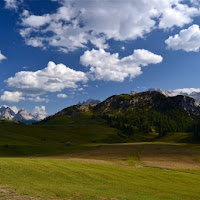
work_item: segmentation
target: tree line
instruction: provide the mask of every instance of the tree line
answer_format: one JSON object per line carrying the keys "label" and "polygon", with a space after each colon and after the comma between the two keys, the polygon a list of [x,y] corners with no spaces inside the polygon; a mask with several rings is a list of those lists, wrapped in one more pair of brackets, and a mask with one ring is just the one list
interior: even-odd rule
{"label": "tree line", "polygon": [[144,133],[148,134],[148,133],[153,131],[153,127],[157,134],[158,132],[160,137],[166,135],[167,132],[193,132],[197,135],[200,135],[200,124],[197,120],[193,120],[184,110],[178,109],[171,110],[163,112],[159,112],[155,110],[151,109],[149,110],[131,111],[118,114],[109,114],[105,113],[97,116],[105,120],[112,127],[114,127],[120,130],[125,134],[130,135],[132,135],[136,133]]}

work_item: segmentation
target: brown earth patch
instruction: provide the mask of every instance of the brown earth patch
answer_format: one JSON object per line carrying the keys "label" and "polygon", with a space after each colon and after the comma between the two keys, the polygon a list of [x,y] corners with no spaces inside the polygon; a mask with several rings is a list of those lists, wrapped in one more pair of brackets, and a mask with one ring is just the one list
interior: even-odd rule
{"label": "brown earth patch", "polygon": [[168,145],[145,145],[143,150],[140,156],[140,160],[145,164],[143,165],[149,166],[165,168],[174,169],[200,169],[200,164],[197,160],[198,157],[200,157],[200,152],[192,150],[188,148],[182,146]]}
{"label": "brown earth patch", "polygon": [[128,165],[127,161],[128,161],[138,154],[139,154],[143,145],[133,143],[135,144],[120,144],[102,145],[97,147],[93,147],[88,150],[83,151],[79,152],[71,153],[64,155],[53,156],[47,157],[43,157],[43,159],[64,159],[81,161],[88,162],[92,162],[106,164],[111,164]]}
{"label": "brown earth patch", "polygon": [[0,200],[44,200],[43,198],[39,197],[31,197],[27,194],[20,194],[15,190],[13,190],[3,186],[0,186]]}
{"label": "brown earth patch", "polygon": [[102,145],[97,147],[93,147],[89,150],[85,151],[72,153],[64,155],[45,157],[47,159],[63,159],[76,160],[90,162],[109,164],[114,164],[126,166],[130,166],[130,161],[133,160],[138,161],[139,165],[131,165],[135,167],[144,165],[145,166],[150,166],[163,168],[176,169],[200,169],[200,163],[197,158],[200,158],[200,152],[189,148],[183,145],[172,145],[164,143],[156,143],[152,144],[148,143],[128,143],[126,144],[120,144]]}

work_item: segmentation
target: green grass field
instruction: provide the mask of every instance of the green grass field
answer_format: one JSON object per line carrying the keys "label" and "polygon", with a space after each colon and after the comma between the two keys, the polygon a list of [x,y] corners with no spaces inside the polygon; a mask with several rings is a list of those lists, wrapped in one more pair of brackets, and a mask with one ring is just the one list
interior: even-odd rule
{"label": "green grass field", "polygon": [[[43,125],[26,125],[14,123],[8,123],[0,124],[0,138],[1,136],[0,145],[0,156],[33,156],[59,154],[66,153],[74,149],[81,149],[89,145],[99,143],[106,143],[125,142],[131,140],[129,139],[118,136],[118,130],[108,127],[104,122],[93,120],[89,117],[82,117],[74,119],[70,119],[69,117],[61,117],[58,119],[53,120]],[[70,141],[72,145],[69,147],[65,146],[67,141]]]}
{"label": "green grass field", "polygon": [[200,176],[171,171],[161,170],[162,169],[141,168],[137,169],[111,165],[80,161],[49,160],[35,159],[18,159],[14,158],[10,159],[4,158],[0,160],[0,166],[1,170],[0,177],[1,183],[14,189],[21,193],[27,193],[31,196],[40,196],[54,199],[58,198],[63,199],[82,199],[86,200],[105,199],[134,200],[147,199],[157,200],[162,199],[170,200],[169,199],[179,200],[199,199],[200,193],[199,184],[200,180]]}
{"label": "green grass field", "polygon": [[[56,199],[79,200],[156,200],[164,199],[169,200],[198,200],[200,195],[200,149],[199,144],[190,144],[185,142],[191,141],[192,135],[188,133],[170,133],[163,138],[158,138],[154,141],[148,142],[145,140],[150,140],[157,135],[153,133],[149,136],[121,137],[121,133],[116,129],[108,127],[104,121],[98,121],[86,116],[77,118],[61,117],[48,121],[47,123],[27,126],[22,124],[12,123],[8,121],[1,121],[0,126],[0,200],[17,199]],[[71,142],[70,146],[65,145],[67,141]],[[137,142],[141,137],[143,142]]]}

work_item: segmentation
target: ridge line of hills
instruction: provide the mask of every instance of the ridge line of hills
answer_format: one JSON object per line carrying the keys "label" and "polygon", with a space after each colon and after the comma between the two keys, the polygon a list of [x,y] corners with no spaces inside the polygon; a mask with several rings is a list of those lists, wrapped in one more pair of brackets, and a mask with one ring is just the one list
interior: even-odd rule
{"label": "ridge line of hills", "polygon": [[[145,92],[137,93],[133,91],[129,94],[114,95],[101,102],[97,100],[90,99],[86,101],[73,106],[68,107],[62,110],[54,115],[50,116],[45,119],[41,119],[40,116],[35,116],[22,109],[17,112],[12,110],[10,107],[2,106],[0,108],[0,117],[29,124],[41,121],[41,123],[50,119],[54,117],[65,115],[71,116],[78,115],[82,113],[90,112],[95,116],[101,116],[101,118],[105,118],[106,115],[110,117],[117,116],[118,118],[122,116],[122,113],[126,113],[126,115],[131,115],[130,112],[136,116],[147,110],[151,111],[156,112],[165,116],[169,116],[168,112],[177,110],[194,121],[198,121],[200,113],[200,103],[191,97],[186,96],[182,95],[175,95],[166,90],[166,92],[160,91],[150,90]],[[173,118],[178,117],[178,113],[170,114],[175,116],[171,117]],[[147,111],[146,114],[150,115]],[[125,119],[121,119],[122,121]]]}
{"label": "ridge line of hills", "polygon": [[128,94],[114,95],[108,98],[104,101],[98,104],[90,105],[75,105],[68,107],[64,109],[52,116],[50,116],[38,123],[43,124],[48,123],[53,120],[63,116],[74,118],[86,115],[92,118],[106,121],[109,126],[119,129],[125,135],[130,136],[136,134],[147,134],[153,132],[157,132],[160,137],[165,135],[169,132],[193,132],[197,136],[199,136],[200,128],[200,103],[191,97],[180,95],[170,97],[166,95],[161,92],[155,91],[149,91],[133,94]]}

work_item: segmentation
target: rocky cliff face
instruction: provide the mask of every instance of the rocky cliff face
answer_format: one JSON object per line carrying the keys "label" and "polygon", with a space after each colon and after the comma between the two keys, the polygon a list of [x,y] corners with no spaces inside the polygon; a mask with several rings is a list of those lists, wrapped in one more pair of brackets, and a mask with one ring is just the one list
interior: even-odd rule
{"label": "rocky cliff face", "polygon": [[171,97],[170,96],[157,91],[148,91],[146,92],[130,94],[115,95],[110,97],[104,101],[96,105],[76,105],[66,108],[45,120],[49,120],[55,117],[64,116],[75,117],[84,114],[90,114],[99,115],[106,114],[117,115],[121,114],[126,116],[126,114],[130,115],[132,113],[136,114],[137,113],[145,112],[145,113],[153,111],[169,116],[171,115],[178,120],[180,116],[173,116],[176,115],[184,115],[188,116],[191,120],[195,119],[200,118],[200,104],[194,99],[190,97],[180,95]]}
{"label": "rocky cliff face", "polygon": [[90,109],[88,105],[76,105],[66,108],[59,112],[54,115],[55,116],[72,116],[72,117],[80,115],[84,113],[90,112]]}
{"label": "rocky cliff face", "polygon": [[11,120],[13,120],[14,117],[16,113],[10,108],[5,106],[1,106],[0,109],[0,117],[3,118]]}
{"label": "rocky cliff face", "polygon": [[156,110],[157,111],[163,112],[172,109],[183,109],[191,116],[199,116],[200,114],[200,104],[194,99],[190,97],[180,95],[172,97],[166,95],[160,92],[156,91],[147,91],[149,92],[144,92],[136,94],[131,95],[127,94],[117,95],[111,97],[107,99],[103,102],[94,107],[95,112],[108,113],[119,113],[129,111],[143,110],[147,110],[152,108]]}
{"label": "rocky cliff face", "polygon": [[95,105],[100,103],[102,101],[93,99],[88,99],[88,100],[81,102],[83,103],[79,102],[78,105]]}

